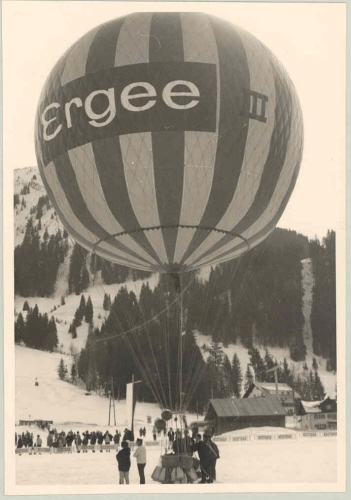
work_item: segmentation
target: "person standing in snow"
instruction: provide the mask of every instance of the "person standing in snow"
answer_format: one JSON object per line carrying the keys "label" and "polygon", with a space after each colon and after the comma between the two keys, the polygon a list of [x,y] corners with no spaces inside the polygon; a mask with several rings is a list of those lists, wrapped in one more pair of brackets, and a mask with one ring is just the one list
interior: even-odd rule
{"label": "person standing in snow", "polygon": [[175,434],[171,426],[170,428],[167,435],[168,437],[169,445],[169,449],[172,449],[174,440]]}
{"label": "person standing in snow", "polygon": [[140,480],[140,484],[145,484],[145,476],[144,471],[146,464],[146,449],[144,445],[143,447],[143,440],[138,438],[136,442],[137,446],[133,456],[136,458],[137,464]]}
{"label": "person standing in snow", "polygon": [[82,441],[79,431],[77,431],[76,440],[75,439],[76,445],[77,453],[80,453],[81,449]]}
{"label": "person standing in snow", "polygon": [[217,445],[211,440],[211,436],[209,433],[205,432],[203,436],[203,441],[196,442],[193,446],[193,450],[198,452],[199,457],[200,461],[201,471],[201,477],[202,475],[201,483],[213,483],[216,479],[216,462],[219,457],[220,459],[219,451]]}
{"label": "person standing in snow", "polygon": [[33,436],[32,432],[31,434],[27,433],[28,434],[27,439],[28,446],[29,450],[29,455],[31,455],[32,454],[34,450]]}
{"label": "person standing in snow", "polygon": [[113,438],[115,450],[118,451],[119,443],[120,439],[120,435],[117,429]]}
{"label": "person standing in snow", "polygon": [[[104,436],[105,443],[106,445],[110,445],[110,443],[112,439],[112,435],[108,433],[110,432],[107,430]],[[106,452],[110,452],[110,449],[106,449]]]}
{"label": "person standing in snow", "polygon": [[104,437],[101,431],[99,431],[97,435],[97,450],[100,450],[101,454],[103,450],[102,451],[102,446],[104,438]]}
{"label": "person standing in snow", "polygon": [[54,440],[53,435],[50,431],[47,437],[47,446],[49,447],[49,451],[51,455],[53,451],[53,442]]}
{"label": "person standing in snow", "polygon": [[97,446],[96,444],[97,438],[96,433],[93,431],[90,438],[90,443],[93,447],[93,452],[94,454]]}
{"label": "person standing in snow", "polygon": [[37,451],[40,456],[41,454],[41,452],[42,440],[40,436],[41,435],[37,435],[36,444]]}
{"label": "person standing in snow", "polygon": [[[17,441],[17,447],[20,451],[23,446],[22,436],[20,434]],[[21,453],[18,454],[21,455]]]}
{"label": "person standing in snow", "polygon": [[129,485],[129,472],[131,464],[130,455],[131,451],[126,440],[121,442],[122,449],[117,453],[116,458],[118,464],[118,468],[120,477],[119,480],[119,484],[124,484],[124,482]]}

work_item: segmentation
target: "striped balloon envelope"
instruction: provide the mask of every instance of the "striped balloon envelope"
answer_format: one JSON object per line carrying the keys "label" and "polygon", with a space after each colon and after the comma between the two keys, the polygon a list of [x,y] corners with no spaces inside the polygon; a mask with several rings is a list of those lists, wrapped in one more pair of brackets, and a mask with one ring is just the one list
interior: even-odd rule
{"label": "striped balloon envelope", "polygon": [[98,26],[77,41],[57,62],[46,82],[38,104],[35,138],[38,163],[46,190],[67,231],[84,247],[111,261],[138,269],[165,272],[181,272],[232,259],[263,241],[273,230],[283,212],[294,187],[302,158],[303,140],[302,114],[294,86],[281,64],[265,46],[249,33],[222,20],[200,13],[135,13]]}

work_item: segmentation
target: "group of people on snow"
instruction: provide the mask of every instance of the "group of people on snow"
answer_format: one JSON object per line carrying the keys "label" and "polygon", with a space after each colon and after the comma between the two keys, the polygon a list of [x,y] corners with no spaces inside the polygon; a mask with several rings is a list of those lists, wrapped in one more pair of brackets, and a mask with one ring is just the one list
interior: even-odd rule
{"label": "group of people on snow", "polygon": [[35,453],[37,452],[41,455],[42,440],[39,434],[35,437],[33,433],[33,432],[26,431],[21,433],[23,434],[19,434],[15,433],[15,443],[16,447],[20,450],[23,448],[28,448],[29,450],[29,454]]}
{"label": "group of people on snow", "polygon": [[[93,452],[99,451],[102,452],[102,444],[108,445],[113,444],[116,451],[118,451],[121,438],[121,434],[117,429],[114,435],[110,434],[108,430],[104,432],[100,431],[95,431],[91,432],[87,431],[80,433],[79,431],[75,432],[71,430],[66,433],[65,431],[58,432],[57,429],[52,429],[48,434],[46,440],[46,445],[49,449],[49,453],[53,453],[54,448],[60,449],[69,448],[71,453],[75,449],[79,454],[82,450],[83,453],[87,452],[87,446],[89,445],[93,446]],[[42,446],[42,439],[39,433],[35,439],[34,434],[27,431],[18,435],[15,432],[15,445],[20,450],[23,448],[29,448],[29,454],[36,453]],[[110,448],[105,451],[110,452]]]}
{"label": "group of people on snow", "polygon": [[[54,448],[70,448],[71,453],[76,448],[77,453],[87,453],[87,447],[90,443],[93,448],[93,453],[99,450],[102,454],[102,444],[108,445],[112,444],[117,452],[116,459],[118,463],[119,479],[119,484],[129,484],[129,472],[131,465],[131,454],[130,441],[133,441],[131,431],[125,428],[121,443],[122,434],[116,428],[115,435],[110,434],[108,430],[104,432],[100,431],[84,432],[63,431],[59,432],[55,429],[48,432],[47,439],[47,446],[52,454]],[[216,480],[216,462],[220,457],[217,445],[212,441],[210,433],[205,431],[202,438],[200,433],[196,432],[198,427],[194,426],[191,433],[186,429],[182,432],[178,430],[174,431],[171,426],[167,432],[168,444],[168,450],[176,454],[192,456],[197,452],[201,473],[201,483],[211,483]],[[41,454],[42,439],[39,434],[35,437],[32,432],[27,431],[20,434],[15,433],[15,444],[18,449],[29,448],[29,454]],[[146,450],[142,437],[136,440],[137,446],[133,455],[136,459],[140,481],[140,485],[145,483]],[[145,427],[139,430],[139,435],[144,436]],[[120,441],[122,449],[118,452]],[[105,451],[110,452],[110,448]]]}

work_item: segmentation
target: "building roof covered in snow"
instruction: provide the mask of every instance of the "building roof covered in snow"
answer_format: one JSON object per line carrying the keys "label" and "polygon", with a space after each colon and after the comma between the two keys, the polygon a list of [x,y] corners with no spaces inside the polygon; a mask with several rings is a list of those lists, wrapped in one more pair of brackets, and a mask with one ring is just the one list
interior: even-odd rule
{"label": "building roof covered in snow", "polygon": [[337,401],[328,397],[321,401],[300,401],[300,414],[320,413],[325,412],[337,412]]}
{"label": "building roof covered in snow", "polygon": [[[256,387],[263,394],[271,396],[276,394],[276,384],[268,382],[260,382],[254,381],[250,386],[245,393],[243,397],[247,399]],[[286,383],[278,383],[278,389],[279,395],[286,395],[290,397],[292,401],[294,396],[295,399],[302,399],[300,395],[295,391]]]}
{"label": "building roof covered in snow", "polygon": [[236,398],[222,399],[212,399],[210,400],[208,409],[206,413],[205,420],[211,417],[211,410],[214,410],[218,418],[256,416],[261,416],[286,415],[286,411],[279,401],[275,396],[264,398],[254,398],[240,399]]}
{"label": "building roof covered in snow", "polygon": [[319,406],[321,402],[322,401],[301,401],[301,404],[305,413],[319,413],[321,412],[321,408]]}

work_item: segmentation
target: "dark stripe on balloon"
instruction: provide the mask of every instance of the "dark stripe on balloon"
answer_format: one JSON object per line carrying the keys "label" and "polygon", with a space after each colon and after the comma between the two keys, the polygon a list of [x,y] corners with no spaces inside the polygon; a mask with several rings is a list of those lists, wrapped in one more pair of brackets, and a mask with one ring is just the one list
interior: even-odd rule
{"label": "dark stripe on balloon", "polygon": [[[152,143],[156,197],[160,221],[160,225],[179,224],[181,211],[184,173],[184,131],[152,132]],[[184,61],[183,37],[181,21],[179,13],[155,13],[152,18],[150,30],[149,55],[149,62],[169,62]],[[162,233],[169,263],[173,264],[178,228],[162,229]]]}
{"label": "dark stripe on balloon", "polygon": [[[255,247],[255,242],[271,231],[277,224],[285,209],[296,183],[300,167],[302,157],[302,138],[299,144],[300,151],[299,158],[296,165],[289,187],[284,197],[278,210],[274,216],[266,226],[247,240],[251,248]],[[231,249],[224,252],[214,257],[214,261],[223,258],[236,251],[242,248],[243,252],[247,249],[247,244],[241,242],[235,249]],[[199,258],[191,264],[190,268],[193,268],[199,260],[204,258],[205,254]],[[206,263],[201,265],[210,265],[211,263],[209,260],[208,264]]]}
{"label": "dark stripe on balloon", "polygon": [[[96,167],[98,171],[101,185],[103,190],[106,201],[111,212],[124,230],[131,231],[141,229],[133,209],[130,200],[124,172],[122,155],[120,146],[119,137],[113,137],[93,142],[92,145]],[[159,258],[143,232],[129,234],[137,243],[142,248],[157,262],[161,264]],[[129,249],[129,253],[133,252]]]}
{"label": "dark stripe on balloon", "polygon": [[[260,184],[254,200],[248,211],[236,226],[231,229],[232,233],[242,234],[249,229],[264,212],[268,206],[274,193],[285,163],[291,133],[292,113],[292,97],[290,89],[290,82],[282,71],[279,63],[271,56],[271,66],[274,77],[276,98],[275,118],[275,122],[270,143],[270,148],[262,175]],[[200,256],[200,260],[230,242],[232,238],[230,235],[226,235],[208,250]]]}
{"label": "dark stripe on balloon", "polygon": [[94,234],[98,238],[104,240],[106,239],[109,245],[130,255],[135,257],[139,260],[147,262],[144,258],[137,254],[122,243],[115,239],[110,237],[111,236],[94,218],[88,209],[80,190],[68,153],[65,153],[54,160],[54,164],[59,181],[66,196],[71,209],[77,218],[87,230]]}
{"label": "dark stripe on balloon", "polygon": [[[158,211],[159,215],[160,225],[179,225],[182,202],[183,181],[184,171],[184,132],[156,132],[152,134],[152,142],[154,165],[155,187]],[[162,233],[169,263],[173,263],[178,231],[177,228],[162,229]]]}
{"label": "dark stripe on balloon", "polygon": [[[242,167],[247,138],[249,121],[248,117],[249,107],[250,74],[246,52],[239,36],[232,26],[214,18],[209,18],[214,34],[218,51],[219,69],[220,107],[217,150],[212,187],[206,209],[199,225],[215,228],[225,213],[233,198]],[[207,237],[207,233],[197,230],[181,263],[186,261],[189,257]]]}
{"label": "dark stripe on balloon", "polygon": [[179,13],[153,13],[150,29],[149,50],[150,62],[169,62],[184,61],[183,37],[182,32],[181,18]]}
{"label": "dark stripe on balloon", "polygon": [[117,42],[121,27],[126,17],[121,18],[105,23],[97,33],[92,43],[87,57],[85,74],[95,73],[101,70],[112,68],[115,66],[115,59]]}
{"label": "dark stripe on balloon", "polygon": [[[46,179],[44,168],[39,164],[39,168],[43,182],[45,188],[49,196],[50,200],[54,207],[54,208],[63,224],[69,233],[77,242],[90,251],[92,251],[94,245],[91,241],[87,240],[83,237],[72,227],[64,216],[53,194],[49,184]],[[113,260],[119,259],[125,262],[125,265],[133,266],[135,263],[122,256],[117,255],[105,249],[100,249],[99,247],[99,252],[104,255],[106,259]],[[145,268],[149,268],[153,265],[146,263]],[[140,257],[137,258],[140,260],[145,260]]]}

